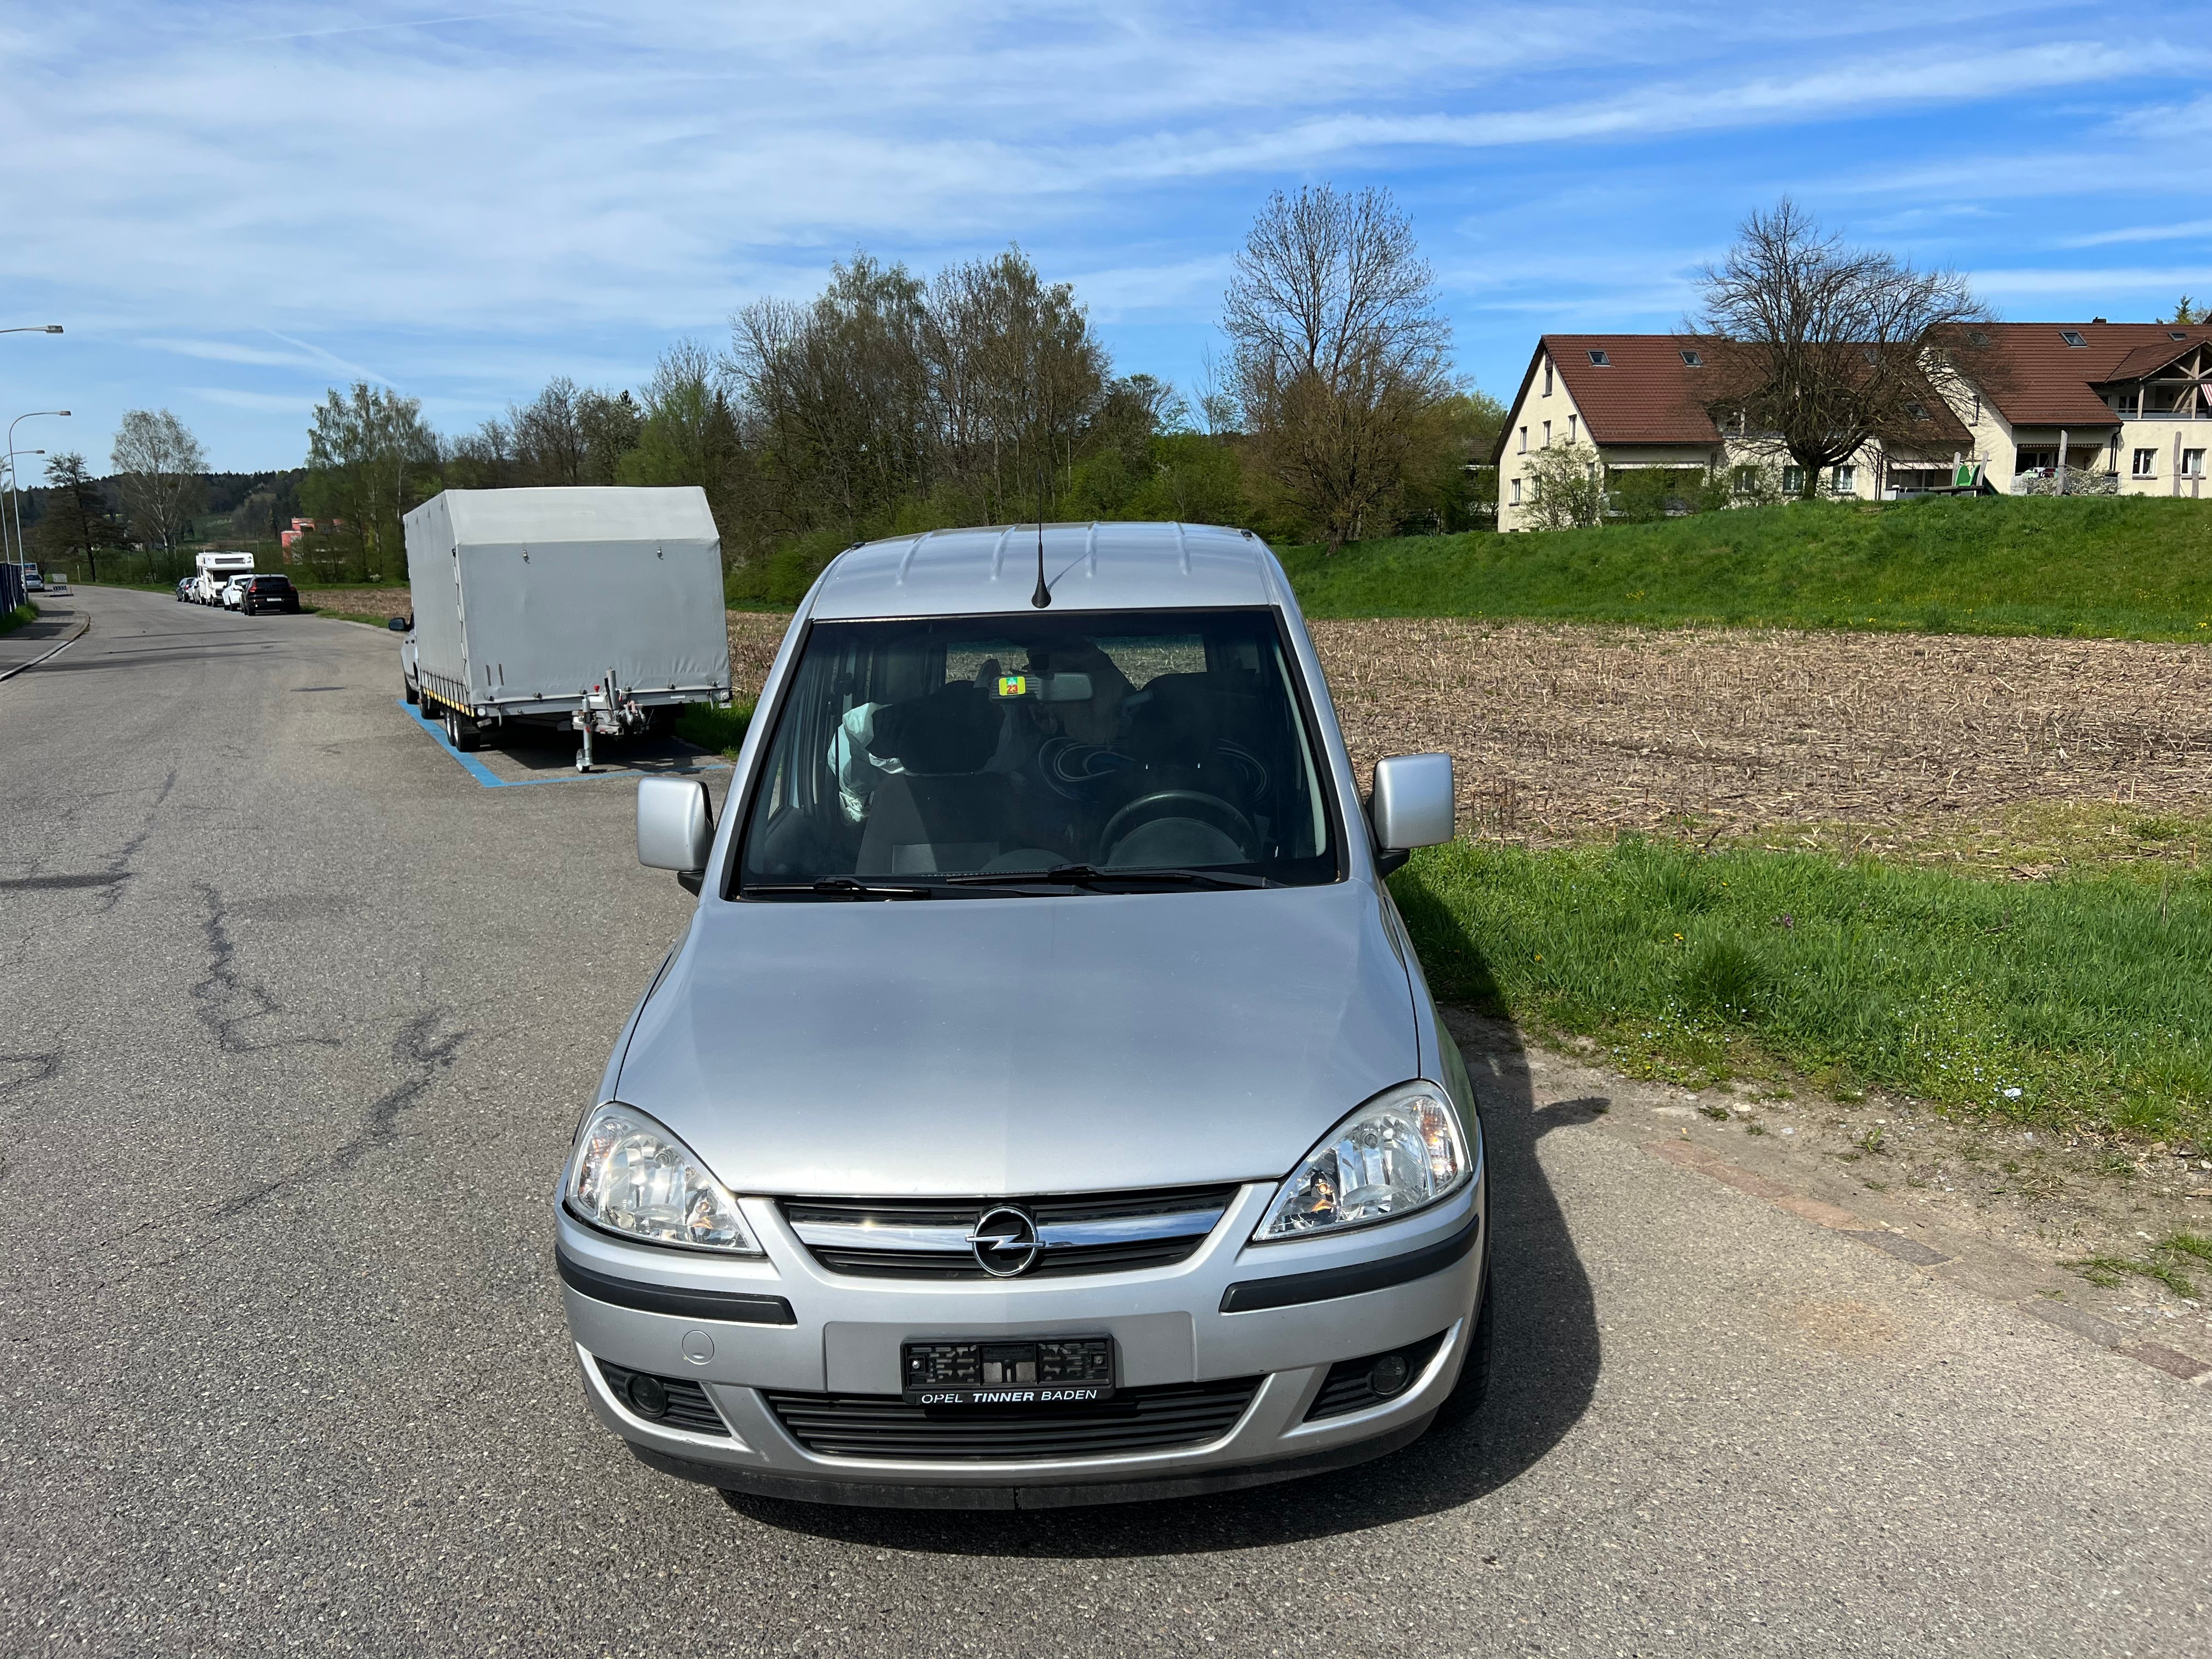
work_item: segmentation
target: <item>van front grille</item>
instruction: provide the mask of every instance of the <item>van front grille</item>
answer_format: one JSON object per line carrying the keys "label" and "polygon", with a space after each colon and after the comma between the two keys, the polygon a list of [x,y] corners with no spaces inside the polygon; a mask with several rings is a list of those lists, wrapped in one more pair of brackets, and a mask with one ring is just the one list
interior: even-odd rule
{"label": "van front grille", "polygon": [[1030,1219],[1041,1248],[1022,1277],[1131,1272],[1181,1262],[1195,1252],[1232,1204],[1240,1188],[1229,1186],[1012,1199],[805,1198],[783,1200],[782,1210],[793,1231],[818,1262],[833,1273],[859,1276],[949,1279],[988,1278],[971,1240],[980,1220],[993,1210],[1014,1209]]}
{"label": "van front grille", "polygon": [[1068,1460],[1206,1443],[1227,1435],[1243,1415],[1262,1379],[1251,1377],[1127,1389],[1097,1404],[1075,1407],[926,1407],[908,1404],[899,1396],[763,1391],[763,1396],[783,1427],[806,1449],[822,1455],[889,1460],[956,1462]]}

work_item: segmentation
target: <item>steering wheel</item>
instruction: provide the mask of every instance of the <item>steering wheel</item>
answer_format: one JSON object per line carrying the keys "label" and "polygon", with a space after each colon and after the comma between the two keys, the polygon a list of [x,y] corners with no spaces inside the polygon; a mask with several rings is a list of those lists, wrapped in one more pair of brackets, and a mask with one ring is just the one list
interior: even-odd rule
{"label": "steering wheel", "polygon": [[[1229,802],[1218,797],[1194,790],[1176,789],[1159,791],[1139,797],[1114,813],[1100,835],[1101,858],[1110,861],[1112,849],[1126,835],[1150,818],[1171,816],[1193,817],[1212,822],[1248,853],[1257,839],[1256,830],[1246,816]],[[1156,810],[1169,805],[1198,810],[1168,813]]]}

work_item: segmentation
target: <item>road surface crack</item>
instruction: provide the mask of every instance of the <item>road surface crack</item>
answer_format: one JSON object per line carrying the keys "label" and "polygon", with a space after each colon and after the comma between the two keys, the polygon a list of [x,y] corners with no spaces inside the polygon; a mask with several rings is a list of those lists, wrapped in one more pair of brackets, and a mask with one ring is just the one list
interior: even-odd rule
{"label": "road surface crack", "polygon": [[210,962],[209,972],[191,988],[198,1015],[226,1054],[249,1054],[289,1047],[340,1047],[336,1036],[307,1036],[256,1042],[248,1040],[249,1028],[283,1012],[282,1003],[262,984],[244,975],[236,963],[237,947],[229,933],[228,912],[220,893],[210,884],[198,884],[198,890],[209,914],[202,924]]}

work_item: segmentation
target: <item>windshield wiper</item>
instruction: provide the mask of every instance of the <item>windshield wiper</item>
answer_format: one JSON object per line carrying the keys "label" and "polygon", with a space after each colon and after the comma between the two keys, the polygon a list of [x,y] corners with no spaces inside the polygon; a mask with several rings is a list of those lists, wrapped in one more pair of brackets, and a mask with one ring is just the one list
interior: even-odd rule
{"label": "windshield wiper", "polygon": [[739,889],[740,896],[760,895],[803,895],[837,898],[927,899],[936,896],[937,888],[927,885],[871,883],[848,876],[826,877],[811,883],[745,884]]}
{"label": "windshield wiper", "polygon": [[1232,888],[1269,888],[1284,884],[1267,877],[1200,868],[1125,868],[1103,869],[1086,864],[1068,864],[1041,871],[994,872],[945,877],[946,884],[976,885],[1024,885],[1042,883],[1095,888],[1109,884],[1159,883]]}

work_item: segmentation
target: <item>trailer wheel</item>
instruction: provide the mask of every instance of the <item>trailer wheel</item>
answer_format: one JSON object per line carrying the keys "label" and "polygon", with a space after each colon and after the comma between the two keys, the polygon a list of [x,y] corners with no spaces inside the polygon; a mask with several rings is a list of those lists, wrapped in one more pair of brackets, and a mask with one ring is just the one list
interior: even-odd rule
{"label": "trailer wheel", "polygon": [[474,721],[457,714],[449,714],[447,717],[449,737],[456,750],[465,752],[477,750],[482,747],[481,728]]}

